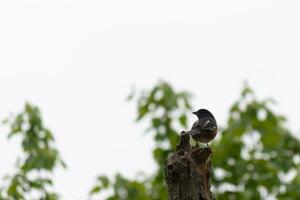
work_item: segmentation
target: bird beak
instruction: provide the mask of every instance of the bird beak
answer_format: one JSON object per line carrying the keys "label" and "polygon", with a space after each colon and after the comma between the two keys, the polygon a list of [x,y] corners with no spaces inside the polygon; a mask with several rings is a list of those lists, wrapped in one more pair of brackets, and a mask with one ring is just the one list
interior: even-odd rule
{"label": "bird beak", "polygon": [[191,112],[196,115],[197,115],[197,112]]}

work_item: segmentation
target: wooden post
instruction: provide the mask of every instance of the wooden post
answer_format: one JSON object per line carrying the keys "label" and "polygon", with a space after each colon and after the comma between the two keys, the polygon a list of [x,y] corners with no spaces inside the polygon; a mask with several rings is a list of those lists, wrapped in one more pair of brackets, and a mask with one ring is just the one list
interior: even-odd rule
{"label": "wooden post", "polygon": [[212,195],[210,190],[211,162],[211,158],[212,152],[211,148],[207,148],[191,147],[190,142],[190,135],[182,132],[180,136],[180,143],[176,146],[176,151],[171,157],[166,160],[165,169],[165,177],[168,189],[169,196],[169,200],[213,200]]}

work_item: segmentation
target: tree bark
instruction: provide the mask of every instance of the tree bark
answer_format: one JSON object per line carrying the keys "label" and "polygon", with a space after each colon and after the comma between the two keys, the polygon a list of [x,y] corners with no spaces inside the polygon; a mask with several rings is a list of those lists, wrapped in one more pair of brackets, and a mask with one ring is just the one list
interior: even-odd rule
{"label": "tree bark", "polygon": [[212,195],[210,190],[211,162],[211,158],[212,152],[211,148],[207,147],[208,148],[191,147],[190,142],[190,135],[182,132],[180,136],[180,143],[177,145],[175,153],[169,158],[166,160],[165,169],[165,177],[168,188],[169,200],[213,200]]}

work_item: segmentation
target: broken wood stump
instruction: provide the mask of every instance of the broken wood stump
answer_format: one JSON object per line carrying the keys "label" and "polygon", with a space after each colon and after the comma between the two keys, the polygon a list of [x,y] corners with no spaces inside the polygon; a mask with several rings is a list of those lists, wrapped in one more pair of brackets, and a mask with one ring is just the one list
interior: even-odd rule
{"label": "broken wood stump", "polygon": [[211,158],[212,152],[211,148],[207,147],[203,148],[197,147],[192,147],[190,144],[190,135],[182,132],[180,136],[180,141],[176,148],[175,153],[169,157],[166,161],[165,168],[165,177],[168,189],[169,200],[213,200],[213,198],[210,190],[211,164]]}

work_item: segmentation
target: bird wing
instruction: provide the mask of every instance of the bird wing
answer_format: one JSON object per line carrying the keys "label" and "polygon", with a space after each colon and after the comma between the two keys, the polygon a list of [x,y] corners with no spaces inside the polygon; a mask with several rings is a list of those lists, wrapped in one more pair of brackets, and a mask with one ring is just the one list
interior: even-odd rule
{"label": "bird wing", "polygon": [[192,129],[195,129],[206,130],[210,129],[215,126],[216,128],[216,123],[214,119],[210,118],[202,118],[204,119],[199,119],[193,124]]}
{"label": "bird wing", "polygon": [[199,121],[198,119],[197,122],[196,120],[192,126],[192,129],[197,129],[201,127],[201,123]]}

